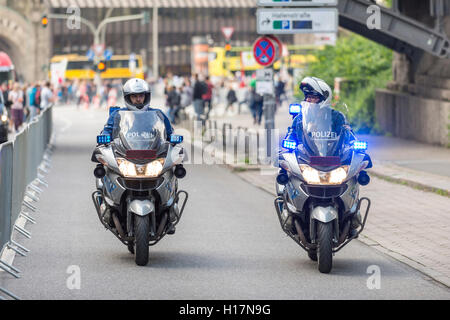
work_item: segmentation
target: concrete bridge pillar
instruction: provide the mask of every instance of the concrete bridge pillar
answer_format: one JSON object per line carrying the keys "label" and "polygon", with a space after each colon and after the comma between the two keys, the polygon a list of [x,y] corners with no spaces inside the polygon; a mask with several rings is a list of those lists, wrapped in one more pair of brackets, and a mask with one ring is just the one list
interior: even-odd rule
{"label": "concrete bridge pillar", "polygon": [[[376,112],[378,123],[383,130],[397,136],[422,142],[450,147],[450,59],[441,59],[426,53],[421,54],[418,59],[413,60],[403,54],[395,53],[393,61],[393,81],[388,84],[387,89],[378,90],[376,96]],[[450,7],[444,9],[443,16],[437,17],[432,11],[433,7],[429,1],[417,0],[398,0],[398,8],[400,12],[425,24],[432,28],[438,28],[450,37]]]}

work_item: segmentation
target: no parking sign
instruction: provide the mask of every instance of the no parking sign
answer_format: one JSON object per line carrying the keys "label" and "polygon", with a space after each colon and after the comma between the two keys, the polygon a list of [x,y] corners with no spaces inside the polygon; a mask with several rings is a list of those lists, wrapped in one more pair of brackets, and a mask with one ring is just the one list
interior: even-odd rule
{"label": "no parking sign", "polygon": [[269,66],[279,59],[282,47],[281,43],[276,37],[270,36],[263,36],[258,38],[255,42],[253,46],[253,52],[256,62],[261,65],[265,67]]}

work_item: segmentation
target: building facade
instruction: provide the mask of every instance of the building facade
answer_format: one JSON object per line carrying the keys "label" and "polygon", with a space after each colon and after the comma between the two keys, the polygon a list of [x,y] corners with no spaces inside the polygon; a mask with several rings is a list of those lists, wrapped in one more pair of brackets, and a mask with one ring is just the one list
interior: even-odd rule
{"label": "building facade", "polygon": [[[105,17],[109,17],[138,14],[147,11],[150,17],[150,21],[144,25],[140,20],[112,23],[106,26],[105,46],[113,49],[114,54],[126,54],[134,53],[143,55],[147,68],[152,70],[153,58],[153,33],[154,25],[152,20],[154,8],[157,8],[158,18],[157,31],[158,43],[158,65],[160,74],[171,72],[177,74],[189,74],[191,70],[191,50],[193,38],[204,37],[210,46],[225,46],[225,39],[221,29],[225,27],[234,27],[234,32],[231,39],[232,46],[251,46],[258,36],[256,32],[256,0],[122,0],[118,1],[110,0],[48,0],[49,9],[52,13],[69,14],[74,12],[67,8],[74,6],[80,8],[81,17],[92,22],[97,26]],[[66,20],[51,20],[49,24],[52,44],[51,55],[74,53],[85,55],[94,41],[92,32],[83,24],[77,29],[69,28]],[[292,42],[293,36],[288,35],[280,37],[282,41]]]}

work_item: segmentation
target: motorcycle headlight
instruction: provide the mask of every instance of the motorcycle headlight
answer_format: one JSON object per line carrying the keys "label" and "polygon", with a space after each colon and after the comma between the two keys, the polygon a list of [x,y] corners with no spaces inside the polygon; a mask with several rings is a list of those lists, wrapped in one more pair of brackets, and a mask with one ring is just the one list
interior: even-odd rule
{"label": "motorcycle headlight", "polygon": [[158,159],[150,163],[143,165],[138,165],[131,162],[125,159],[121,158],[117,158],[118,167],[122,175],[126,177],[137,178],[150,178],[159,176],[163,169],[164,159]]}
{"label": "motorcycle headlight", "polygon": [[163,168],[164,160],[165,159],[158,159],[154,161],[148,164],[147,164],[146,168],[145,175],[149,177],[155,177],[159,176]]}
{"label": "motorcycle headlight", "polygon": [[328,180],[330,184],[342,184],[346,178],[347,177],[348,167],[349,166],[344,166],[334,170],[329,173],[329,178]]}
{"label": "motorcycle headlight", "polygon": [[319,171],[307,165],[300,165],[300,169],[305,180],[308,184],[320,184],[321,180],[319,175]]}
{"label": "motorcycle headlight", "polygon": [[2,115],[1,117],[1,121],[4,122],[6,122],[8,119],[6,115]]}
{"label": "motorcycle headlight", "polygon": [[128,161],[128,160],[120,158],[117,158],[117,163],[120,171],[122,175],[123,175],[126,177],[137,177],[136,165],[133,163]]}
{"label": "motorcycle headlight", "polygon": [[348,169],[349,167],[346,165],[338,168],[329,172],[325,172],[317,170],[305,164],[300,164],[299,166],[302,173],[303,177],[308,184],[334,185],[342,184],[347,177]]}

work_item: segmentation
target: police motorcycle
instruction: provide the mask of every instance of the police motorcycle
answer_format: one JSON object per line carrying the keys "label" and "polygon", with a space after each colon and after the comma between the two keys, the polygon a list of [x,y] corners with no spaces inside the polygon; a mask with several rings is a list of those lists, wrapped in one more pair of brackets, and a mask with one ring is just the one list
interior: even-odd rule
{"label": "police motorcycle", "polygon": [[[360,196],[360,185],[365,186],[371,181],[365,169],[372,167],[371,159],[365,152],[368,143],[356,139],[352,132],[344,129],[343,123],[336,114],[328,103],[317,104],[305,102],[290,105],[291,115],[301,114],[302,119],[294,130],[298,141],[284,139],[282,143],[283,150],[279,153],[279,166],[282,168],[276,180],[277,197],[274,202],[277,214],[283,231],[308,253],[310,259],[318,262],[318,268],[321,273],[329,273],[332,268],[333,255],[358,236],[364,229],[370,207],[370,199]],[[361,215],[362,205],[366,201],[366,208],[363,216]]]}
{"label": "police motorcycle", "polygon": [[112,135],[103,135],[97,136],[97,146],[92,156],[99,162],[94,171],[96,179],[96,191],[91,195],[101,223],[126,245],[131,253],[135,253],[135,261],[137,265],[142,266],[147,265],[149,258],[149,246],[155,245],[167,234],[173,234],[175,225],[179,222],[185,207],[188,197],[188,192],[179,189],[177,181],[186,175],[186,171],[182,164],[185,157],[184,150],[179,144],[183,141],[183,136],[170,135],[170,141],[166,141],[166,134],[164,121],[156,111],[119,111],[115,114]]}

